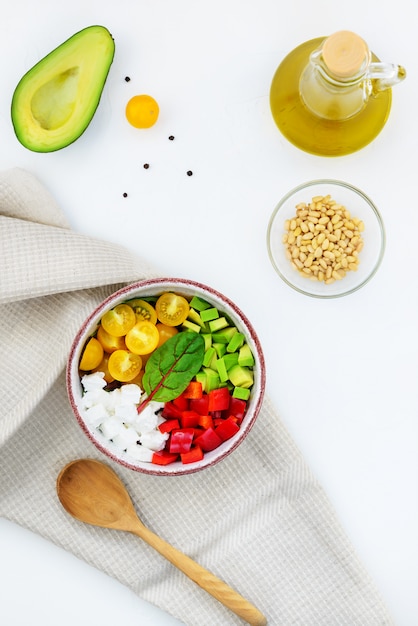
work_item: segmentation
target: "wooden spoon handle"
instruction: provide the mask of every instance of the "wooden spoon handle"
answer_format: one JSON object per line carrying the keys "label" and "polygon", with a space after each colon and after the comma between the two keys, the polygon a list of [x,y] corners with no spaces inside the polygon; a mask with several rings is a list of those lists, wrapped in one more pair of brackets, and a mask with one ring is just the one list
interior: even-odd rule
{"label": "wooden spoon handle", "polygon": [[253,626],[265,626],[267,623],[266,617],[252,604],[220,579],[178,550],[147,528],[142,525],[130,531],[139,536],[191,579],[215,598],[241,618]]}

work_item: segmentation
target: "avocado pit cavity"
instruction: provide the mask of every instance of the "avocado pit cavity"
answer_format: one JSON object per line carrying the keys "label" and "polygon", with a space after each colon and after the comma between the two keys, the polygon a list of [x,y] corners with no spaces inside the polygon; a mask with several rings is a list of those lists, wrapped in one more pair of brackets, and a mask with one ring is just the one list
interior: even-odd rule
{"label": "avocado pit cavity", "polygon": [[79,67],[75,66],[59,74],[49,81],[44,84],[35,92],[31,101],[31,109],[33,117],[44,130],[54,130],[63,126],[71,117],[75,109],[78,88],[79,72]]}

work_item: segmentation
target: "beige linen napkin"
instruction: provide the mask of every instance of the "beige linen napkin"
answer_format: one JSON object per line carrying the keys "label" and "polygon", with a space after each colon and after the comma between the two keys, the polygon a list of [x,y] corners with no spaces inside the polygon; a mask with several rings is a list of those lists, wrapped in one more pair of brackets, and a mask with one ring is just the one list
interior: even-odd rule
{"label": "beige linen napkin", "polygon": [[[161,607],[190,626],[226,626],[243,622],[133,535],[87,526],[69,517],[58,502],[54,488],[57,474],[68,461],[81,457],[102,458],[93,445],[87,440],[72,415],[66,395],[64,369],[72,338],[85,317],[96,304],[124,283],[154,275],[146,263],[120,247],[72,232],[53,198],[31,174],[18,168],[0,174],[0,241],[1,261],[0,288],[1,402],[0,431],[0,514],[48,539],[122,582],[143,598]],[[220,577],[255,604],[267,616],[269,625],[373,626],[393,623],[372,583],[348,541],[324,493],[283,426],[267,396],[256,425],[242,445],[231,456],[209,470],[182,477],[164,477],[141,475],[109,462],[125,483],[146,525]]]}

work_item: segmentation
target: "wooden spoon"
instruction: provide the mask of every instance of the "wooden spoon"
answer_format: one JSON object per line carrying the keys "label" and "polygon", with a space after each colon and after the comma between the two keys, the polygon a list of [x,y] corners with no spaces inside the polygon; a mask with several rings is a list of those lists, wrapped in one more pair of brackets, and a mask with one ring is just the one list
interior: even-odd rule
{"label": "wooden spoon", "polygon": [[78,520],[97,526],[130,532],[140,537],[205,590],[246,622],[254,626],[265,626],[267,621],[264,615],[253,605],[221,580],[148,529],[137,516],[131,499],[122,482],[112,469],[99,461],[88,459],[79,459],[71,462],[63,468],[57,479],[57,492],[61,503],[66,511]]}

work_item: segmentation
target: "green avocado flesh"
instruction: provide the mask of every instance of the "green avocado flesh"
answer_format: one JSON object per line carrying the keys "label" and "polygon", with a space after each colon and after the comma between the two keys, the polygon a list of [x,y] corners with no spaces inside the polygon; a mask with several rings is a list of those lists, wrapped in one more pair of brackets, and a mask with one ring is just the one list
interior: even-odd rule
{"label": "green avocado flesh", "polygon": [[11,110],[12,121],[16,136],[23,146],[35,152],[52,152],[63,148],[74,142],[85,131],[92,119],[99,103],[109,70],[114,58],[115,46],[112,36],[106,28],[94,25],[86,28],[77,33],[47,55],[23,76],[16,88],[13,95]]}

